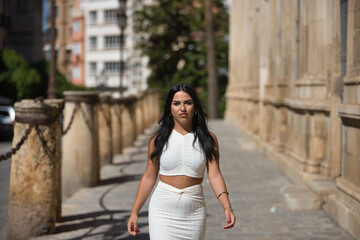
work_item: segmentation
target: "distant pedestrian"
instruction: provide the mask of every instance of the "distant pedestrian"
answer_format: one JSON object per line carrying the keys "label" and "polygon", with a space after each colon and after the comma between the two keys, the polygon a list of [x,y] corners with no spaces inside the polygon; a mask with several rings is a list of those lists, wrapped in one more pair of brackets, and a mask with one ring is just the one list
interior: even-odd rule
{"label": "distant pedestrian", "polygon": [[170,89],[165,103],[163,116],[159,122],[160,127],[151,137],[149,142],[147,167],[140,182],[127,227],[130,234],[136,236],[139,232],[137,225],[139,211],[149,196],[159,176],[159,181],[149,203],[149,231],[151,240],[187,239],[196,240],[204,239],[206,228],[206,211],[202,183],[205,169],[207,169],[208,178],[214,192],[223,207],[227,222],[225,229],[233,227],[236,219],[231,206],[224,179],[219,168],[219,150],[216,135],[208,131],[204,111],[194,90],[188,84],[176,84]]}

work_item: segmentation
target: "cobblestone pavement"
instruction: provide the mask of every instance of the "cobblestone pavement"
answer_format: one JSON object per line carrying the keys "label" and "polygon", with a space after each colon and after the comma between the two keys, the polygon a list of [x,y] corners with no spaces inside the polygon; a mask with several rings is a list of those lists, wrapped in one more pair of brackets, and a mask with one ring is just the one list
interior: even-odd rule
{"label": "cobblestone pavement", "polygon": [[[280,190],[282,186],[293,185],[259,150],[253,150],[251,143],[225,121],[210,121],[210,128],[217,136],[220,144],[221,168],[230,193],[230,198],[237,217],[236,227],[227,231],[222,228],[227,223],[223,215],[223,210],[213,193],[206,177],[203,183],[207,202],[207,225],[206,240],[234,239],[239,240],[283,240],[287,239],[308,240],[326,240],[330,239],[347,240],[352,238],[333,221],[320,210],[294,211],[286,209]],[[134,147],[127,148],[124,154],[116,156],[113,165],[103,167],[101,173],[102,179],[100,185],[96,187],[81,189],[70,198],[63,202],[63,219],[57,225],[55,234],[38,237],[35,239],[149,239],[147,221],[148,201],[139,214],[139,226],[142,233],[135,238],[128,235],[126,228],[126,224],[136,192],[137,186],[145,167],[149,134],[155,129],[148,130],[145,134],[139,137]]]}

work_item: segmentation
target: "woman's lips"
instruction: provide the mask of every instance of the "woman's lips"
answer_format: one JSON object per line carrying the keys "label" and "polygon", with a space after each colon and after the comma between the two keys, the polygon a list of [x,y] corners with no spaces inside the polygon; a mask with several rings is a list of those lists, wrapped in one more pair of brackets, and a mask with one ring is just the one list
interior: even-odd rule
{"label": "woman's lips", "polygon": [[182,117],[185,117],[189,114],[185,113],[178,114]]}

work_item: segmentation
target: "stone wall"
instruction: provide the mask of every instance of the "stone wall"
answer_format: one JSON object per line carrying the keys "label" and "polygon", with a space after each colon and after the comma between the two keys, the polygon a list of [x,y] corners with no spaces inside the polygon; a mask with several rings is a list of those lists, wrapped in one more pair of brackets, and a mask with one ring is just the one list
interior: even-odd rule
{"label": "stone wall", "polygon": [[[256,139],[258,144],[289,178],[296,183],[305,185],[319,194],[325,203],[324,208],[335,220],[355,237],[360,238],[360,147],[360,0],[343,1],[337,0],[320,1],[292,0],[245,0],[232,2],[230,24],[230,76],[226,94],[227,100],[226,119]],[[325,179],[329,184],[319,190],[317,183]]]}

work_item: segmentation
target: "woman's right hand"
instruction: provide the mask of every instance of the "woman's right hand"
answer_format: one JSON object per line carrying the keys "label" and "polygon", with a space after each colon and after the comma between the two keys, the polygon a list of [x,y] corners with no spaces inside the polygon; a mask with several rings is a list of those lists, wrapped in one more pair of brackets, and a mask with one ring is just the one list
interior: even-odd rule
{"label": "woman's right hand", "polygon": [[128,231],[131,235],[135,236],[139,233],[141,232],[137,229],[138,217],[136,214],[131,214],[131,215],[128,221],[127,225]]}

